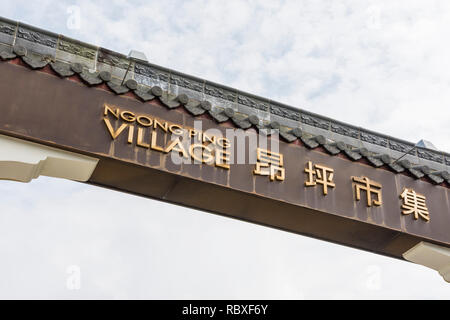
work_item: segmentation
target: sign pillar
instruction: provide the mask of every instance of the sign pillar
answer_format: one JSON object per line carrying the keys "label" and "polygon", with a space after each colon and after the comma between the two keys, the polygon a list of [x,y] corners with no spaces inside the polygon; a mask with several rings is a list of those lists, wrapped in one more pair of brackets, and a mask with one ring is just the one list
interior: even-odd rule
{"label": "sign pillar", "polygon": [[445,247],[425,242],[421,242],[403,254],[403,257],[407,260],[416,263],[435,270],[443,277],[445,281],[450,283],[450,249]]}
{"label": "sign pillar", "polygon": [[62,178],[76,181],[85,182],[89,180],[98,163],[98,159],[71,152],[65,151],[26,141],[2,135],[0,135],[0,179],[5,180],[10,180],[22,182],[28,182],[42,175],[52,177]]}

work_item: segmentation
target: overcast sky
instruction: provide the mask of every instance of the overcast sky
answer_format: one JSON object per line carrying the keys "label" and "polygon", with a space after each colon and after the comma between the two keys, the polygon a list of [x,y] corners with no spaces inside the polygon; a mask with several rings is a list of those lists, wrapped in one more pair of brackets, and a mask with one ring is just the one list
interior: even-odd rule
{"label": "overcast sky", "polygon": [[[412,142],[423,138],[433,142],[439,150],[450,151],[450,43],[450,5],[449,1],[223,1],[121,1],[10,1],[0,0],[2,16],[20,21],[126,54],[132,49],[143,51],[152,63],[204,78],[353,124]],[[229,299],[400,298],[405,299],[450,298],[450,286],[435,271],[413,264],[292,234],[134,196],[73,182],[40,177],[30,184],[0,181],[0,298],[152,298]]]}

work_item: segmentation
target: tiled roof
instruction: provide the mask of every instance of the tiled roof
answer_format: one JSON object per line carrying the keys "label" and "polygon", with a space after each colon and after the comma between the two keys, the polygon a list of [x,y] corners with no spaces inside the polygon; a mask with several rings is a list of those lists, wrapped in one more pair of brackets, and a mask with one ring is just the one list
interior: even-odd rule
{"label": "tiled roof", "polygon": [[[184,107],[193,117],[208,113],[218,123],[230,121],[236,128],[246,129],[253,128],[268,135],[278,131],[282,139],[288,143],[299,141],[309,149],[321,148],[331,155],[342,155],[354,161],[363,161],[375,167],[384,167],[395,173],[406,173],[418,179],[426,178],[429,182],[450,187],[450,154],[424,148],[413,148],[414,144],[337,121],[267,99],[259,97],[145,62],[127,59],[124,55],[77,41],[20,23],[0,18],[0,60],[4,61],[20,59],[31,69],[42,69],[48,66],[62,78],[76,76],[88,86],[96,86],[104,84],[115,94],[120,95],[131,92],[143,102],[157,99],[169,109]],[[399,161],[394,160],[411,151]]]}

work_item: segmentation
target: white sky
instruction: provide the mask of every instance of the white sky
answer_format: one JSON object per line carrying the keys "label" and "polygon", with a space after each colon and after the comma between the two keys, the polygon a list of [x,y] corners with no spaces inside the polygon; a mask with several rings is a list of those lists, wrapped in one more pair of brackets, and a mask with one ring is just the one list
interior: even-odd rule
{"label": "white sky", "polygon": [[[126,54],[132,49],[145,52],[151,62],[292,105],[343,121],[413,142],[423,138],[433,142],[441,150],[450,151],[450,72],[450,1],[276,1],[150,1],[46,1],[0,0],[1,15]],[[338,298],[450,298],[450,287],[435,271],[408,263],[296,235],[87,185],[47,178],[40,178],[29,184],[0,181],[0,298],[243,298],[291,299]],[[72,275],[66,272],[69,266],[78,266],[81,273],[81,289],[69,290],[66,282]]]}

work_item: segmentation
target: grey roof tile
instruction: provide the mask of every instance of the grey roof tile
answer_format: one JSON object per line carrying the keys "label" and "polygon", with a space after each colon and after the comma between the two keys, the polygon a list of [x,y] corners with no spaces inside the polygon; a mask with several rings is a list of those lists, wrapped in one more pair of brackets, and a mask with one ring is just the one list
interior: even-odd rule
{"label": "grey roof tile", "polygon": [[429,167],[425,165],[422,165],[418,166],[414,166],[413,169],[419,170],[423,172],[425,174],[429,174],[434,171]]}
{"label": "grey roof tile", "polygon": [[223,111],[223,112],[227,117],[231,118],[235,116],[236,112],[232,108],[228,107],[229,108],[225,108]]}
{"label": "grey roof tile", "polygon": [[21,57],[26,55],[27,53],[27,49],[25,47],[18,45],[17,45],[13,47],[13,51],[16,55],[21,56]]}
{"label": "grey roof tile", "polygon": [[346,145],[345,143],[341,141],[339,141],[335,142],[329,143],[329,145],[333,146],[340,150],[340,151],[344,151],[348,149],[347,143]]}
{"label": "grey roof tile", "polygon": [[45,67],[51,61],[48,57],[32,53],[33,52],[28,52],[25,56],[21,56],[22,61],[24,61],[27,65],[33,69],[41,69]]}
{"label": "grey roof tile", "polygon": [[278,131],[276,130],[274,130],[269,127],[262,125],[261,125],[256,126],[256,127],[259,133],[265,136],[270,136],[276,132]]}
{"label": "grey roof tile", "polygon": [[250,128],[252,125],[249,121],[248,119],[249,117],[245,115],[241,114],[235,114],[231,119],[235,125],[244,130]]}
{"label": "grey roof tile", "polygon": [[292,132],[292,130],[288,128],[281,128],[279,132],[280,136],[286,141],[290,143],[293,142],[299,138],[290,132]]}
{"label": "grey roof tile", "polygon": [[415,178],[419,179],[424,177],[425,175],[422,170],[422,167],[420,166],[415,166],[413,167],[407,168],[407,171],[412,174]]}
{"label": "grey roof tile", "polygon": [[404,172],[405,170],[405,168],[399,164],[398,163],[390,162],[392,163],[388,163],[387,166],[395,172],[398,173]]}
{"label": "grey roof tile", "polygon": [[17,55],[13,53],[8,50],[9,51],[5,50],[4,50],[0,52],[0,56],[1,60],[9,60],[13,59],[17,57]]}
{"label": "grey roof tile", "polygon": [[159,97],[159,99],[164,105],[170,109],[173,109],[178,107],[181,105],[179,101],[178,102],[177,97],[169,93],[165,92],[164,92],[162,96]]}
{"label": "grey roof tile", "polygon": [[72,63],[70,66],[72,70],[73,71],[78,74],[82,73],[84,68],[84,66],[80,63]]}
{"label": "grey roof tile", "polygon": [[258,119],[258,124],[254,125],[249,118],[249,122],[251,123],[257,128],[260,133],[266,136],[269,136],[274,134],[279,133],[279,127],[280,127],[279,123],[275,121],[273,122],[263,121],[259,121],[259,117]]}
{"label": "grey roof tile", "polygon": [[50,63],[50,65],[53,71],[55,71],[59,76],[64,77],[69,77],[74,75],[75,73],[71,68],[69,64],[56,61],[58,62],[54,62]]}
{"label": "grey roof tile", "polygon": [[208,111],[212,109],[212,105],[209,101],[205,101],[205,100],[201,102],[200,107],[206,111]]}
{"label": "grey roof tile", "polygon": [[336,155],[340,153],[342,151],[333,144],[325,143],[323,146],[325,150],[329,153],[333,155]]}
{"label": "grey roof tile", "polygon": [[256,126],[260,125],[260,120],[258,116],[254,114],[250,114],[252,115],[249,115],[248,120],[252,125],[256,127]]}
{"label": "grey roof tile", "polygon": [[360,154],[363,157],[369,157],[370,155],[370,154],[367,148],[361,147],[363,148],[355,148],[351,149],[352,152]]}
{"label": "grey roof tile", "polygon": [[362,156],[359,152],[355,152],[350,149],[346,149],[345,151],[344,149],[344,154],[345,154],[351,159],[355,161],[361,160]]}
{"label": "grey roof tile", "polygon": [[189,103],[189,98],[186,94],[182,93],[180,94],[176,97],[176,99],[177,101],[182,104],[185,105]]}
{"label": "grey roof tile", "polygon": [[98,75],[98,76],[102,81],[106,82],[111,81],[112,77],[111,73],[107,71],[101,71]]}
{"label": "grey roof tile", "polygon": [[372,156],[367,156],[366,158],[372,165],[376,167],[380,167],[384,165],[384,162],[379,159],[379,158]]}
{"label": "grey roof tile", "polygon": [[211,110],[211,105],[209,102],[205,101],[199,101],[195,99],[189,99],[188,103],[186,104],[185,105],[185,109],[189,111],[192,115],[196,116],[204,114],[206,111]]}
{"label": "grey roof tile", "polygon": [[319,136],[307,137],[306,135],[302,135],[301,137],[301,141],[309,148],[313,149],[318,147],[322,144],[319,142],[325,142],[320,138],[318,139]]}
{"label": "grey roof tile", "polygon": [[426,175],[433,183],[438,184],[440,184],[444,182],[444,177],[443,179],[440,175],[432,174],[428,174]]}
{"label": "grey roof tile", "polygon": [[86,83],[91,86],[98,85],[102,83],[103,83],[103,81],[102,79],[98,77],[98,73],[91,73],[86,70],[83,70],[83,72],[79,73],[80,78]]}
{"label": "grey roof tile", "polygon": [[[208,112],[216,121],[220,123],[228,121],[230,118],[234,116],[234,110],[233,110],[229,108],[224,109],[222,108],[217,108],[217,110],[213,111],[214,110],[209,110]],[[227,115],[227,111],[228,109],[228,113]]]}
{"label": "grey roof tile", "polygon": [[154,86],[149,90],[151,90],[151,94],[157,97],[161,97],[163,94],[163,89],[158,86]]}
{"label": "grey roof tile", "polygon": [[107,86],[114,92],[119,95],[124,94],[128,92],[129,92],[129,88],[128,88],[124,86],[119,83],[115,83],[117,82],[113,81],[114,80],[106,82]]}
{"label": "grey roof tile", "polygon": [[138,85],[136,81],[133,79],[129,79],[125,81],[124,86],[126,86],[128,89],[132,90],[136,90]]}
{"label": "grey roof tile", "polygon": [[321,145],[323,145],[327,144],[327,139],[322,135],[318,135],[313,138],[314,139]]}
{"label": "grey roof tile", "polygon": [[395,162],[403,167],[403,168],[408,169],[412,167],[412,165],[410,161],[406,159],[403,159]]}
{"label": "grey roof tile", "polygon": [[441,171],[440,173],[441,177],[447,181],[450,181],[450,173],[447,171]]}
{"label": "grey roof tile", "polygon": [[450,184],[450,173],[447,171],[442,171],[441,170],[440,175],[445,181],[449,186]]}
{"label": "grey roof tile", "polygon": [[133,91],[142,101],[147,102],[145,101],[150,101],[156,98],[155,97],[151,92],[151,89],[148,89],[146,90],[142,88],[139,89],[139,88]]}
{"label": "grey roof tile", "polygon": [[281,127],[279,133],[282,138],[288,142],[293,142],[297,140],[298,139],[300,139],[303,134],[303,132],[300,127],[293,128],[285,127]]}

